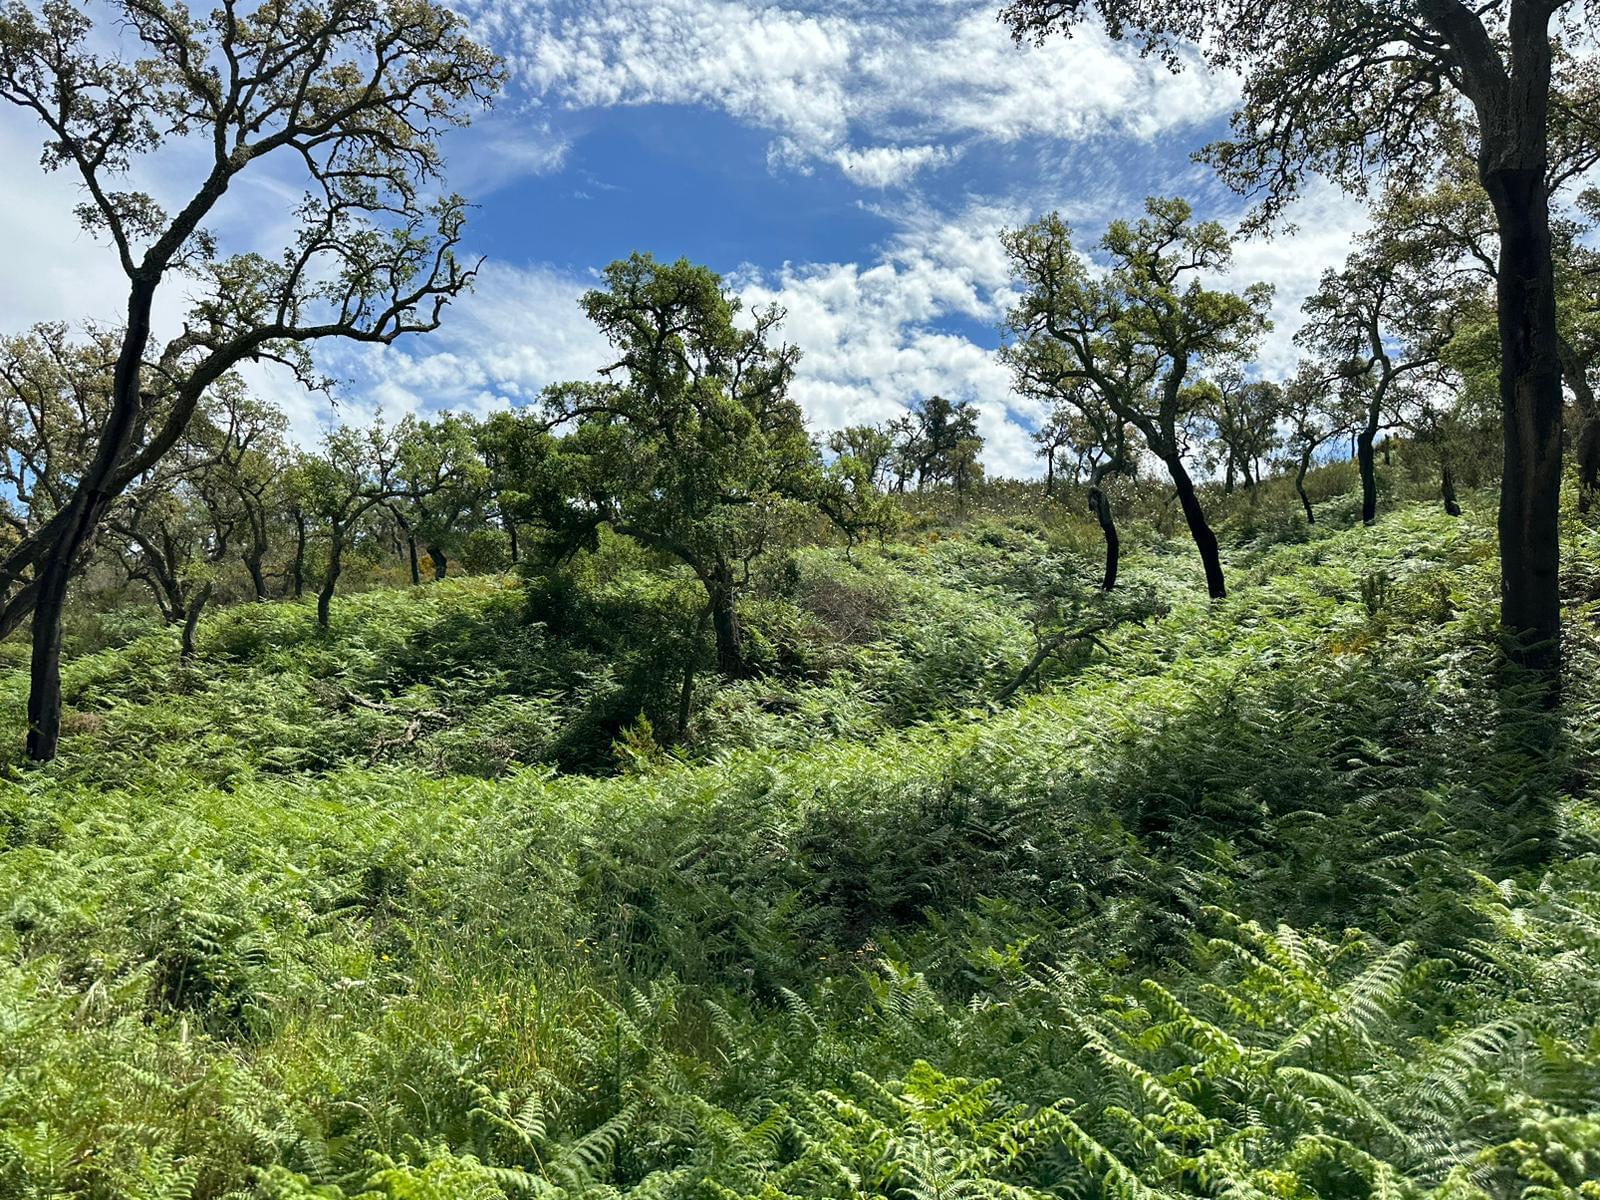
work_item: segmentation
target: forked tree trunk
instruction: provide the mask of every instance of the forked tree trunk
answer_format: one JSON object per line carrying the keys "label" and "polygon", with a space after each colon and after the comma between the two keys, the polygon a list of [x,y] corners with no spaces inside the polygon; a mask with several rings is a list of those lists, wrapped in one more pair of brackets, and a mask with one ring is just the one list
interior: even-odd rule
{"label": "forked tree trunk", "polygon": [[1553,704],[1559,695],[1560,645],[1559,554],[1559,504],[1563,402],[1546,180],[1542,160],[1537,167],[1484,170],[1482,178],[1498,217],[1501,251],[1497,280],[1497,308],[1502,360],[1500,378],[1504,434],[1504,463],[1499,514],[1501,566],[1501,621],[1512,662],[1549,678],[1548,700]]}
{"label": "forked tree trunk", "polygon": [[1204,566],[1208,595],[1213,599],[1225,598],[1226,590],[1218,541],[1207,521],[1192,481],[1179,455],[1175,453],[1163,458],[1172,479],[1185,519]]}
{"label": "forked tree trunk", "polygon": [[255,600],[264,601],[268,599],[269,595],[263,567],[263,551],[254,549],[249,554],[242,556],[250,578]]}
{"label": "forked tree trunk", "polygon": [[433,574],[436,581],[445,580],[447,572],[447,557],[442,548],[436,545],[429,545],[427,551],[432,563]]}

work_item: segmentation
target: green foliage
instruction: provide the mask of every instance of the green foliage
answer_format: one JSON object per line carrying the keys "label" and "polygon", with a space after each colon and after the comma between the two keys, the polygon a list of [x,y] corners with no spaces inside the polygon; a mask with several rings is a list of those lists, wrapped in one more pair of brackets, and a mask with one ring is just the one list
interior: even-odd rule
{"label": "green foliage", "polygon": [[[213,614],[187,667],[153,633],[79,659],[67,679],[80,722],[62,762],[0,783],[0,1195],[408,1197],[1405,1197],[1594,1199],[1600,1072],[1596,815],[1569,786],[1596,751],[1589,648],[1577,645],[1565,749],[1536,756],[1536,721],[1482,683],[1494,653],[1495,568],[1481,501],[1459,522],[1419,504],[1362,529],[1348,496],[1292,539],[1225,523],[1236,594],[1211,606],[1195,601],[1189,556],[1147,534],[1129,554],[1124,589],[1099,597],[1094,562],[1063,547],[1074,518],[1003,488],[976,488],[962,511],[932,496],[911,505],[904,540],[842,552],[804,548],[753,575],[744,614],[762,677],[694,688],[691,729],[677,736],[683,666],[705,667],[700,584],[622,537],[529,580],[470,579],[350,596],[323,634],[301,604],[250,605]],[[1053,658],[1005,705],[988,706],[1049,631],[1093,626],[1099,643]],[[1573,595],[1600,595],[1592,538],[1570,544]],[[3,676],[8,720],[20,719],[21,679]],[[1267,487],[1254,508],[1293,503]],[[1375,618],[1365,594],[1388,580]]]}

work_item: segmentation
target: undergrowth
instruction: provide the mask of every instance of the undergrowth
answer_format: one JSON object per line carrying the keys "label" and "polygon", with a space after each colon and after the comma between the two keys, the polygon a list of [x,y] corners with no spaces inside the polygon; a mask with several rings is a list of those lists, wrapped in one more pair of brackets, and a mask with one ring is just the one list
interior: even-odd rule
{"label": "undergrowth", "polygon": [[[295,603],[241,606],[208,619],[193,663],[178,663],[167,631],[138,630],[74,661],[66,685],[73,723],[59,764],[0,777],[0,1197],[1116,1197],[1600,1200],[1600,863],[1591,783],[1600,730],[1595,680],[1600,541],[1583,525],[1566,531],[1570,684],[1558,728],[1495,680],[1495,562],[1488,519],[1403,506],[1369,530],[1339,518],[1337,503],[1316,529],[1246,509],[1228,527],[1231,598],[1205,605],[1183,543],[1152,536],[1130,556],[1118,595],[1097,597],[1092,549],[1051,523],[1006,509],[914,524],[902,540],[851,555],[807,549],[765,567],[745,611],[760,675],[722,688],[709,679],[693,585],[613,543],[554,579],[479,578],[342,599],[327,635]],[[998,700],[1045,637],[1083,629],[1012,697]],[[0,676],[7,729],[19,727],[23,680]]]}

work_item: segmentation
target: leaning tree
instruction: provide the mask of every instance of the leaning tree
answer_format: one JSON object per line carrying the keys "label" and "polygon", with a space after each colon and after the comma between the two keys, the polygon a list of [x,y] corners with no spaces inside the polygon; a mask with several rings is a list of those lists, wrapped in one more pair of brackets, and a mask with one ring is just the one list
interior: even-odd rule
{"label": "leaning tree", "polygon": [[1210,147],[1206,154],[1236,188],[1265,196],[1261,219],[1275,218],[1313,172],[1363,191],[1374,174],[1418,185],[1436,166],[1444,127],[1469,122],[1479,183],[1494,208],[1499,243],[1497,280],[1504,465],[1500,504],[1501,620],[1511,659],[1546,675],[1552,700],[1558,693],[1560,661],[1559,526],[1563,409],[1548,177],[1552,129],[1596,132],[1600,122],[1600,58],[1593,35],[1595,0],[1300,0],[1290,4],[1254,0],[1011,0],[1001,15],[1018,39],[1043,41],[1097,16],[1113,38],[1131,37],[1178,68],[1184,44],[1194,44],[1213,66],[1243,78],[1231,138]]}
{"label": "leaning tree", "polygon": [[[443,305],[469,285],[473,272],[456,259],[466,205],[460,197],[437,195],[441,134],[494,94],[502,75],[497,60],[468,37],[459,18],[432,0],[267,0],[245,7],[229,2],[203,17],[170,0],[114,0],[102,25],[84,7],[56,0],[38,6],[15,0],[0,9],[0,95],[43,125],[43,167],[73,174],[85,197],[77,212],[86,230],[106,242],[126,282],[125,309],[103,415],[96,422],[93,454],[53,516],[0,556],[0,637],[33,617],[28,752],[36,761],[54,758],[59,740],[62,613],[71,577],[115,497],[175,445],[206,390],[241,361],[272,359],[311,379],[310,343],[331,336],[381,343],[437,326]],[[240,177],[260,175],[275,163],[304,179],[306,198],[292,211],[293,229],[276,250],[225,254],[207,227]],[[168,332],[158,332],[155,315],[164,284],[183,314]],[[173,203],[160,204],[137,184],[158,172]]]}
{"label": "leaning tree", "polygon": [[1139,431],[1149,452],[1165,465],[1204,567],[1210,597],[1226,596],[1219,548],[1185,461],[1188,426],[1202,413],[1209,391],[1195,387],[1204,371],[1226,369],[1247,357],[1266,328],[1271,287],[1254,284],[1242,294],[1206,287],[1206,281],[1231,265],[1231,242],[1217,222],[1193,222],[1191,206],[1181,199],[1151,199],[1139,222],[1114,221],[1100,244],[1110,263],[1103,271],[1074,247],[1070,228],[1056,213],[1001,237],[1023,294],[1006,319],[1009,342],[1001,353],[1028,394],[1078,406],[1087,417],[1085,386],[1119,420]]}

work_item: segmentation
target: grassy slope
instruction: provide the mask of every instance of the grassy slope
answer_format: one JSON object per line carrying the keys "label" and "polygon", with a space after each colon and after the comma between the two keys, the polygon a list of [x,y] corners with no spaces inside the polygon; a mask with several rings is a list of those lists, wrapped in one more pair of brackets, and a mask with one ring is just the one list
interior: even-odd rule
{"label": "grassy slope", "polygon": [[[1116,611],[1097,615],[1071,540],[1016,519],[927,532],[849,565],[814,551],[751,617],[777,674],[724,692],[699,709],[688,763],[657,762],[648,742],[608,779],[552,771],[614,725],[624,674],[655,669],[649,657],[617,669],[525,622],[519,590],[480,579],[341,601],[334,637],[320,638],[293,604],[234,610],[208,622],[198,664],[180,668],[163,633],[79,659],[67,681],[79,713],[60,766],[0,783],[0,1195],[93,1195],[753,1195],[1222,1194],[1565,1194],[1599,1175],[1600,872],[1589,850],[1596,820],[1583,792],[1597,740],[1591,620],[1600,589],[1600,546],[1573,528],[1568,585],[1575,629],[1568,747],[1559,758],[1528,758],[1539,731],[1506,717],[1488,679],[1494,579],[1488,528],[1416,506],[1369,530],[1321,528],[1310,541],[1233,538],[1231,599],[1201,604],[1182,545],[1148,547],[1131,561]],[[1045,673],[1047,686],[996,712],[985,704],[1031,651],[1030,608],[1073,624],[1121,618],[1093,655],[1067,656]],[[625,563],[581,583],[624,642],[673,605]],[[0,699],[15,731],[22,680],[10,675]]]}

